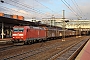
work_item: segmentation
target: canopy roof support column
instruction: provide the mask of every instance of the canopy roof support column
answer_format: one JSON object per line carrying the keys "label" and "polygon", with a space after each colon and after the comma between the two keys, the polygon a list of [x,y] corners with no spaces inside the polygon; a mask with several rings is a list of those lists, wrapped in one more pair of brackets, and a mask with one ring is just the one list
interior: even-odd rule
{"label": "canopy roof support column", "polygon": [[1,34],[3,40],[4,37],[4,25],[2,21],[2,31]]}

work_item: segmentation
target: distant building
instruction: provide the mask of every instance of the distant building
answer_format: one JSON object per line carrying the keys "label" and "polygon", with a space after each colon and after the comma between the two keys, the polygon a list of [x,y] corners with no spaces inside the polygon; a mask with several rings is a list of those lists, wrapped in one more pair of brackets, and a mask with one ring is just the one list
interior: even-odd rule
{"label": "distant building", "polygon": [[[65,19],[63,20],[62,18],[58,18],[52,17],[50,18],[42,18],[42,20],[37,20],[33,18],[34,19],[29,19],[29,21],[34,22],[40,22],[40,23],[54,26],[64,27],[70,29],[79,28],[89,28],[90,30],[90,20],[75,20]],[[65,21],[65,23],[62,22]],[[66,26],[64,26],[64,25],[65,25]]]}
{"label": "distant building", "polygon": [[[63,23],[63,19],[61,18],[57,18],[54,17],[50,18],[42,18],[42,23],[54,26],[57,26],[62,27]],[[68,19],[65,19],[66,22]]]}

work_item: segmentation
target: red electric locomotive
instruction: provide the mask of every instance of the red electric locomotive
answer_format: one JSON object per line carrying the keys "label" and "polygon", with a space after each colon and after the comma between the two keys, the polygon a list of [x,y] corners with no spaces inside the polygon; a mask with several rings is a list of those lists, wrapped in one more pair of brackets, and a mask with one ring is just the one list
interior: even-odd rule
{"label": "red electric locomotive", "polygon": [[46,29],[40,27],[26,26],[15,26],[14,25],[12,34],[13,42],[22,42],[30,44],[32,42],[33,42],[47,38],[46,37]]}

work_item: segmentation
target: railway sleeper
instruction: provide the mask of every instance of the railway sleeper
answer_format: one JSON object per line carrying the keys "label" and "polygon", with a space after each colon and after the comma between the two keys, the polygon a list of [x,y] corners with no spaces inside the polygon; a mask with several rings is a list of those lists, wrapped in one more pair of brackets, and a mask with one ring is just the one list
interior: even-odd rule
{"label": "railway sleeper", "polygon": [[58,57],[60,58],[57,58],[57,60],[67,60],[67,58],[62,57]]}
{"label": "railway sleeper", "polygon": [[[82,40],[81,42],[79,41],[78,44],[77,43],[71,46],[71,48],[70,47],[64,50],[64,51],[62,51],[62,52],[65,52],[64,54],[61,55],[61,56],[59,56],[61,54],[61,52],[53,56],[50,59],[47,60],[53,60],[54,58],[57,58],[56,60],[58,60],[59,57],[59,60],[67,60],[69,58],[71,59],[70,57],[72,56],[73,53],[78,49],[78,47],[85,43],[88,41],[88,39],[85,40]],[[69,49],[67,52],[66,50]],[[77,44],[77,45],[76,44]],[[66,51],[66,52],[65,52]],[[58,56],[58,57],[57,56]],[[72,60],[73,60],[73,59]]]}
{"label": "railway sleeper", "polygon": [[[64,57],[63,60],[74,60],[74,59],[77,54],[77,52],[78,54],[80,49],[81,51],[81,48],[85,45],[87,41],[84,40],[82,41],[78,44],[73,47],[67,52],[60,57],[57,57],[61,60],[62,60],[62,57]],[[68,59],[65,59],[66,58]]]}

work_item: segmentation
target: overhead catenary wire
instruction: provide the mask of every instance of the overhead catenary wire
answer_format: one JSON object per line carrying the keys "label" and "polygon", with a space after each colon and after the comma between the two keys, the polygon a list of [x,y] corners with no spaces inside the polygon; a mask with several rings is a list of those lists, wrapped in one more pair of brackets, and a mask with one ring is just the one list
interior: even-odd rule
{"label": "overhead catenary wire", "polygon": [[[28,12],[28,11],[30,11],[35,13],[38,13],[40,15],[41,14],[41,16],[44,16],[44,15],[46,16],[49,17],[49,16],[51,17],[52,15],[48,13],[48,14],[43,12],[41,10],[38,10],[38,9],[34,8],[27,4],[18,1],[18,0],[14,1],[14,0],[10,0],[10,2],[8,2],[9,0],[6,0],[4,3],[8,4],[16,7],[19,7],[20,9],[22,9]],[[42,4],[41,5],[50,10],[49,10],[54,12],[53,10]],[[36,14],[33,14],[36,15]],[[38,2],[39,2],[39,1]],[[13,2],[13,3],[12,2]],[[39,4],[40,4],[40,3]],[[58,13],[57,13],[58,14]]]}
{"label": "overhead catenary wire", "polygon": [[[10,5],[15,6],[19,8],[28,12],[32,12],[37,13],[39,12],[34,11],[34,9],[32,10],[30,10],[30,8],[24,5],[22,5],[19,3],[12,1],[17,4],[12,4],[7,2],[3,2]],[[40,14],[44,14],[40,12],[38,13]],[[29,9],[26,9],[26,7],[29,8]],[[18,7],[18,5],[19,5],[19,6]]]}
{"label": "overhead catenary wire", "polygon": [[[8,10],[8,9],[14,11],[16,11],[17,14],[23,13],[24,16],[24,13],[19,11],[13,10],[15,9],[10,9],[9,8],[2,6],[5,8]],[[12,5],[11,3],[10,5]],[[5,1],[5,3],[6,3],[6,2]],[[8,4],[8,3],[7,2],[7,4]],[[24,10],[23,9],[23,11],[24,11]],[[17,13],[18,12],[20,13]],[[28,16],[28,15],[27,14],[27,16]]]}
{"label": "overhead catenary wire", "polygon": [[[4,2],[8,4],[18,7],[21,9],[25,10],[25,11],[31,11],[39,14],[45,14],[46,13],[40,12],[32,8],[30,8],[28,5],[24,4],[25,3],[15,2],[15,1],[11,0],[13,3],[15,3],[15,4],[12,4],[7,2]],[[50,16],[46,14],[47,16]],[[15,5],[16,4],[16,5]],[[18,5],[19,5],[19,6]],[[27,9],[26,9],[27,8]]]}
{"label": "overhead catenary wire", "polygon": [[[36,0],[34,0],[43,6],[51,11],[52,13],[54,12],[56,12],[43,4]],[[60,14],[59,14],[59,15],[63,16]],[[52,15],[54,15],[53,13]],[[58,14],[58,13],[57,12],[57,14]]]}
{"label": "overhead catenary wire", "polygon": [[[6,3],[10,5],[15,6],[22,9],[22,10],[25,10],[25,11],[37,12],[35,10],[31,8],[21,4],[17,2],[15,2],[13,1],[15,4],[11,4],[11,3],[5,2]],[[30,8],[30,9],[26,9],[26,8]],[[16,4],[19,4],[19,6],[17,5]],[[30,10],[30,9],[32,9],[32,10]],[[12,1],[12,0],[11,0]],[[20,5],[21,5],[21,6]],[[23,6],[24,6],[24,7]]]}
{"label": "overhead catenary wire", "polygon": [[[46,16],[52,16],[48,14],[47,14],[40,10],[34,8],[34,5],[33,6],[33,7],[30,6],[30,5],[23,3],[19,2],[18,0],[18,4],[21,4],[19,5],[23,4],[23,6],[25,6],[27,8],[33,8],[31,9],[37,12],[33,12],[36,14],[36,13],[43,14],[41,15],[42,17],[45,13]],[[13,2],[15,2],[14,0]],[[34,2],[32,3],[34,4]],[[33,0],[33,1],[34,1],[35,0]]]}
{"label": "overhead catenary wire", "polygon": [[[48,9],[52,12],[54,11],[52,10],[46,6],[39,2],[40,1],[35,0],[36,2]],[[41,17],[42,17],[42,16],[41,15]]]}
{"label": "overhead catenary wire", "polygon": [[[35,0],[35,1],[46,8],[52,12],[52,13],[54,12],[56,11],[54,11],[48,7],[39,2],[40,1]],[[45,13],[44,14],[48,16],[46,17],[51,16],[55,14],[50,15],[52,14],[49,14],[49,15]],[[31,5],[24,4],[26,3],[20,3],[23,4],[29,6]],[[34,4],[34,0],[33,0],[33,4]],[[60,15],[62,14],[56,13]],[[21,2],[17,2],[19,3]],[[34,9],[34,6],[33,7]],[[39,11],[40,11],[40,10],[39,9]],[[42,11],[42,13],[43,13],[43,12]],[[42,16],[42,15],[41,14],[41,16]]]}
{"label": "overhead catenary wire", "polygon": [[[9,12],[12,14],[17,15],[19,12],[20,14],[19,15],[22,15],[22,13],[25,17],[27,14],[27,17],[30,18],[28,15],[31,15],[29,14],[28,14],[15,10],[8,8],[4,6],[1,6],[0,4],[0,8],[5,9],[7,14]],[[2,11],[2,10],[1,9],[1,11]],[[8,12],[7,11],[8,9]],[[12,11],[13,11],[13,12],[12,13]],[[15,12],[15,13],[14,14],[14,12]]]}
{"label": "overhead catenary wire", "polygon": [[[48,7],[39,2],[40,1],[35,0],[35,1],[46,8],[53,12],[56,12],[54,11]],[[42,13],[44,12],[40,10],[39,10],[38,11]],[[36,10],[34,7],[34,4],[33,7],[32,8]],[[27,4],[21,3],[25,5]],[[34,0],[33,1],[33,5],[34,3],[34,1]],[[44,14],[48,15],[45,13],[44,13]],[[26,5],[29,6],[31,5]],[[50,14],[49,16],[51,16]],[[19,1],[19,3],[20,3],[20,2]]]}
{"label": "overhead catenary wire", "polygon": [[66,0],[64,0],[67,4],[72,10],[78,17],[82,17],[80,15],[79,16],[77,12],[75,12],[75,11],[71,6]]}
{"label": "overhead catenary wire", "polygon": [[86,16],[84,15],[82,10],[80,8],[76,1],[77,0],[72,0],[72,1],[77,8],[80,13],[83,17],[81,18],[84,18],[84,16],[86,20]]}
{"label": "overhead catenary wire", "polygon": [[79,9],[76,5],[74,1],[72,0],[71,0],[75,7],[75,9],[79,12],[76,14],[81,15],[82,15],[81,11]]}
{"label": "overhead catenary wire", "polygon": [[[29,9],[33,11],[35,12],[33,13],[35,13],[44,14],[42,15],[40,16],[42,16],[45,14],[47,17],[51,16],[51,14],[44,13],[39,10],[37,11],[39,12],[36,12],[34,8],[31,7],[30,9],[30,5],[29,7],[27,4],[20,2],[18,2],[11,0],[12,2],[16,3],[12,5],[15,6],[15,4],[18,6],[18,3],[20,8],[22,6]],[[51,10],[51,9],[47,7],[47,9]],[[44,4],[43,6],[45,7]],[[23,9],[25,10],[24,7]],[[11,4],[10,2],[9,4]],[[57,14],[58,14],[58,13],[57,12]],[[20,5],[21,5],[21,6],[20,6]]]}
{"label": "overhead catenary wire", "polygon": [[[25,7],[26,8],[27,8],[33,11],[33,15],[32,13],[33,17],[31,18],[36,18],[35,15],[37,16],[37,12],[38,14],[38,16],[44,16],[40,14],[46,14],[44,13],[40,10],[34,8],[34,6],[32,8],[30,5],[23,3],[25,2],[22,3],[18,1],[18,3],[14,1],[11,1]],[[34,1],[33,4],[34,5]],[[34,11],[35,11],[35,12],[34,13]],[[47,16],[48,16],[48,15],[47,14]]]}
{"label": "overhead catenary wire", "polygon": [[75,14],[76,17],[77,15],[77,18],[82,17],[78,15],[70,5],[69,3],[64,0],[65,1],[61,0],[71,11]]}
{"label": "overhead catenary wire", "polygon": [[[79,7],[75,0],[73,0],[75,1],[71,0],[75,6],[78,11],[77,16],[78,14],[78,19],[86,19],[86,18],[82,11]],[[64,0],[73,10],[74,11],[75,11],[71,6],[66,0]]]}
{"label": "overhead catenary wire", "polygon": [[37,12],[37,13],[41,12],[25,4],[18,1],[18,2],[12,0],[10,0],[16,4],[19,4],[19,7],[21,4],[22,7],[27,8],[33,12]]}
{"label": "overhead catenary wire", "polygon": [[[25,13],[18,10],[13,10],[15,9],[8,8],[4,6],[0,5],[1,7],[0,8],[2,8],[2,9],[0,9],[1,12],[2,10],[3,9],[5,10],[3,11],[7,10],[6,11],[8,10],[8,13],[10,10],[10,13],[15,14],[17,15],[19,13],[24,15],[28,15],[26,16],[31,15],[29,13]],[[12,13],[12,11],[13,11],[13,12]],[[15,12],[16,13],[14,13],[14,12]]]}
{"label": "overhead catenary wire", "polygon": [[39,2],[40,1],[34,0],[46,8],[53,12],[55,11],[52,10],[48,7]]}
{"label": "overhead catenary wire", "polygon": [[[34,16],[37,15],[36,13],[40,14],[38,16],[41,14],[43,14],[42,12],[35,9],[24,3],[22,3],[18,1],[18,2],[11,0],[13,2],[20,5],[18,5],[25,8],[25,10],[28,10],[30,12],[32,11],[33,13],[32,13],[32,16],[34,14]],[[27,9],[26,9],[27,8]],[[35,14],[34,13],[35,13]],[[32,17],[33,17],[33,16]]]}

